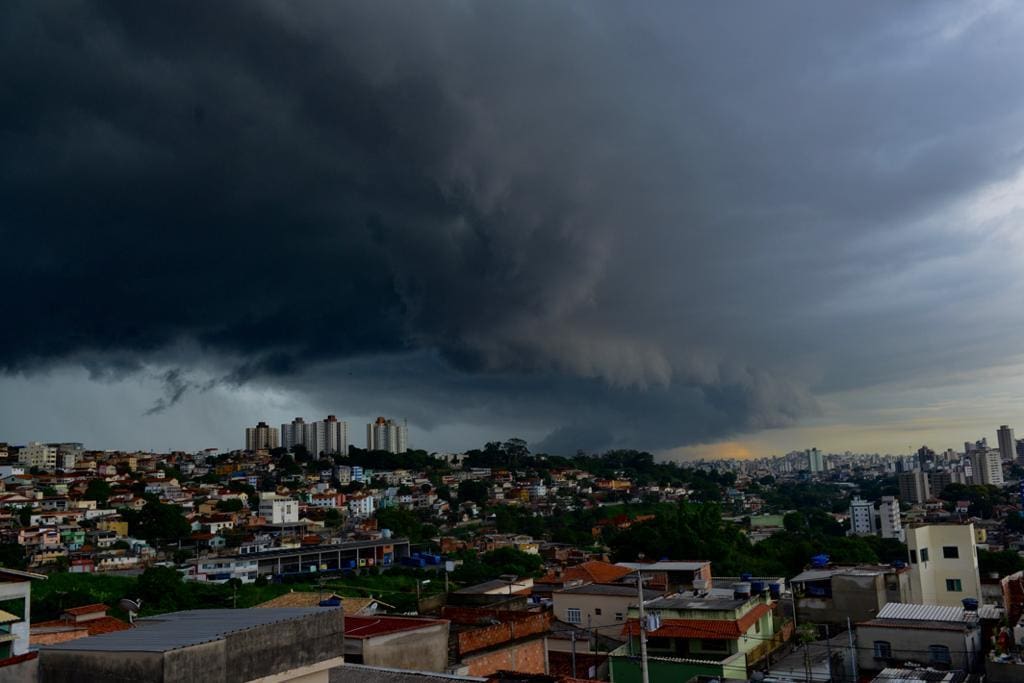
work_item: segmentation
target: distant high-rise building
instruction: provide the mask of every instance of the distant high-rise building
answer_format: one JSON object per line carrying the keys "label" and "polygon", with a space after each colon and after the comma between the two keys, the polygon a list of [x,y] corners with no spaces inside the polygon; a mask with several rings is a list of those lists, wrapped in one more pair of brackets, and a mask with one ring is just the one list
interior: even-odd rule
{"label": "distant high-rise building", "polygon": [[378,417],[374,422],[367,425],[367,450],[372,451],[377,450],[395,453],[404,453],[407,449],[407,427],[404,423],[400,424],[393,420],[382,417]]}
{"label": "distant high-rise building", "polygon": [[928,483],[931,494],[938,497],[946,487],[953,483],[951,473],[945,470],[931,471],[927,473]]}
{"label": "distant high-rise building", "polygon": [[281,445],[289,451],[293,450],[295,446],[300,445],[305,446],[306,424],[302,417],[295,417],[291,423],[286,423],[281,425]]}
{"label": "distant high-rise building", "polygon": [[852,535],[875,535],[875,516],[873,502],[866,500],[862,500],[857,496],[850,502],[850,527]]}
{"label": "distant high-rise building", "polygon": [[57,463],[59,444],[46,444],[38,442],[31,442],[26,446],[20,448],[18,452],[18,463],[30,467],[36,467],[43,470],[53,471],[57,468]]}
{"label": "distant high-rise building", "polygon": [[811,473],[819,473],[825,471],[824,455],[816,448],[811,448],[806,451],[806,453],[808,464],[808,468]]}
{"label": "distant high-rise building", "polygon": [[878,513],[880,534],[882,538],[891,538],[896,539],[902,542],[905,541],[905,532],[902,526],[899,500],[891,496],[884,496],[881,500]]}
{"label": "distant high-rise building", "polygon": [[261,421],[254,427],[249,427],[245,429],[245,448],[249,451],[276,449],[279,445],[279,429],[268,426],[265,422]]}
{"label": "distant high-rise building", "polygon": [[917,456],[919,463],[919,468],[926,471],[933,469],[935,464],[936,455],[935,451],[924,445],[917,450]]}
{"label": "distant high-rise building", "polygon": [[972,470],[973,483],[983,485],[1002,486],[1004,482],[1002,470],[1002,459],[999,451],[990,449],[979,449],[971,453],[970,458]]}
{"label": "distant high-rise building", "polygon": [[348,455],[348,427],[347,422],[339,420],[335,415],[328,415],[323,422],[325,435],[324,442],[324,452],[328,454],[333,454]]}
{"label": "distant high-rise building", "polygon": [[1006,425],[1001,425],[997,432],[999,450],[1002,461],[1006,462],[1015,460],[1016,443],[1013,429]]}
{"label": "distant high-rise building", "polygon": [[971,453],[981,450],[988,450],[987,437],[983,437],[983,438],[973,443],[969,442],[965,442],[965,454],[969,455]]}
{"label": "distant high-rise building", "polygon": [[930,497],[929,481],[925,473],[919,470],[901,472],[898,476],[898,480],[900,495],[900,499],[913,504],[926,502]]}
{"label": "distant high-rise building", "polygon": [[348,453],[348,426],[346,422],[339,420],[333,415],[329,415],[325,420],[308,423],[301,417],[297,417],[289,424],[282,424],[281,429],[283,446],[291,450],[298,446],[302,446],[310,453],[314,455],[325,454],[329,455],[340,454],[344,455]]}
{"label": "distant high-rise building", "polygon": [[1016,439],[1016,453],[1017,459],[1020,464],[1024,464],[1024,439]]}

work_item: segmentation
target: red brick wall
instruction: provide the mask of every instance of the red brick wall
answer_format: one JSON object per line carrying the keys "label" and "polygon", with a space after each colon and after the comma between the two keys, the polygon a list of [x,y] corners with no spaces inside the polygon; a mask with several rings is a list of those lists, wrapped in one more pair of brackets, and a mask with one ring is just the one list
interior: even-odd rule
{"label": "red brick wall", "polygon": [[43,633],[30,633],[30,645],[50,645],[86,637],[90,634],[88,630],[84,625],[82,628],[71,630]]}
{"label": "red brick wall", "polygon": [[544,639],[537,639],[504,648],[462,660],[468,667],[467,675],[474,676],[487,676],[501,670],[541,674],[545,673],[545,654]]}
{"label": "red brick wall", "polygon": [[482,626],[461,632],[457,635],[458,649],[460,655],[532,635],[544,633],[550,630],[551,613],[531,613],[490,610],[477,610],[446,607],[442,615],[455,623],[468,624],[476,624],[482,619],[495,619],[503,623]]}

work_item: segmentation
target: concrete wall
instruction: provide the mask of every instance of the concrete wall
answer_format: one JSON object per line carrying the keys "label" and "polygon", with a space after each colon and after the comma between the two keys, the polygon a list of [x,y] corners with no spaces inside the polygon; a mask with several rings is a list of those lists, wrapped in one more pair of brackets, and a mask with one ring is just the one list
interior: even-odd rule
{"label": "concrete wall", "polygon": [[78,651],[72,650],[42,650],[40,657],[40,683],[123,683],[127,681],[150,681],[166,683],[242,683],[269,677],[273,680],[290,680],[290,672],[297,672],[326,661],[340,662],[343,655],[344,640],[343,613],[341,609],[325,609],[319,613],[302,619],[250,628],[223,639],[172,650],[163,653]]}
{"label": "concrete wall", "polygon": [[884,575],[837,575],[831,577],[832,598],[802,597],[797,599],[798,621],[802,623],[827,623],[845,626],[848,618],[853,622],[865,621],[875,617],[877,613],[889,600],[886,588]]}
{"label": "concrete wall", "polygon": [[1008,663],[998,663],[990,660],[986,660],[985,665],[985,670],[986,678],[988,683],[1024,683],[1024,666],[1012,662]]}
{"label": "concrete wall", "polygon": [[[123,683],[127,681],[163,681],[163,653],[125,652],[117,653],[82,651],[42,650],[39,659],[39,683]],[[199,682],[211,679],[200,678]]]}
{"label": "concrete wall", "polygon": [[15,660],[13,662],[0,667],[0,683],[22,683],[33,682],[37,680],[38,672],[38,657],[32,652],[5,661]]}
{"label": "concrete wall", "polygon": [[410,669],[439,672],[445,671],[448,664],[448,642],[449,626],[446,622],[411,631],[388,634],[362,639],[360,648],[358,640],[352,639],[362,656],[362,664],[387,668]]}
{"label": "concrete wall", "polygon": [[[917,629],[906,627],[891,628],[863,625],[857,625],[856,630],[858,653],[858,665],[861,671],[877,671],[889,666],[888,662],[917,662],[928,666],[930,657],[928,651],[930,645],[944,645],[950,649],[951,668],[970,670],[980,664],[980,629],[974,629],[966,634],[959,630]],[[888,661],[874,658],[874,641],[888,641],[891,646],[891,656]]]}

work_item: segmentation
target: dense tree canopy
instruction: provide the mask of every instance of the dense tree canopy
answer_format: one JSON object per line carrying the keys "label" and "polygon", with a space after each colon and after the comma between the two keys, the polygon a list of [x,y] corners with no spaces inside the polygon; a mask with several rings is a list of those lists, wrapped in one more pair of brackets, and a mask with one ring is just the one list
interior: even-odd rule
{"label": "dense tree canopy", "polygon": [[184,515],[181,507],[162,503],[154,497],[148,497],[146,505],[138,511],[126,509],[122,511],[122,515],[129,524],[129,533],[134,537],[153,542],[174,542],[190,536],[191,532],[190,526]]}

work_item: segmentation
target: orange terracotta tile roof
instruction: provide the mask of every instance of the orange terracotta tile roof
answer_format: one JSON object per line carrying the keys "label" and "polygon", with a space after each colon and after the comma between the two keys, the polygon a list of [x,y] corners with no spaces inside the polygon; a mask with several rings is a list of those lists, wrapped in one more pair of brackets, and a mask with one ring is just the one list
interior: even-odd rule
{"label": "orange terracotta tile roof", "polygon": [[554,574],[550,573],[537,581],[543,583],[553,583],[579,580],[590,583],[612,583],[629,574],[632,570],[612,564],[595,560],[585,562],[579,565],[565,568],[560,578]]}
{"label": "orange terracotta tile roof", "polygon": [[61,619],[40,622],[32,624],[32,628],[66,627],[81,630],[87,630],[89,636],[99,635],[109,633],[126,630],[132,628],[130,624],[114,617],[106,616],[104,617],[82,622],[73,622]]}
{"label": "orange terracotta tile roof", "polygon": [[280,608],[317,607],[321,601],[334,597],[342,597],[342,605],[345,616],[356,614],[378,601],[372,598],[344,597],[331,593],[307,592],[293,591],[256,605],[256,608]]}
{"label": "orange terracotta tile roof", "polygon": [[[773,609],[768,605],[761,603],[737,620],[689,619],[663,619],[660,628],[647,634],[650,637],[720,640],[735,640],[744,634],[759,619]],[[627,623],[623,630],[623,635],[638,635],[638,621],[634,620]]]}

